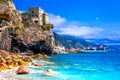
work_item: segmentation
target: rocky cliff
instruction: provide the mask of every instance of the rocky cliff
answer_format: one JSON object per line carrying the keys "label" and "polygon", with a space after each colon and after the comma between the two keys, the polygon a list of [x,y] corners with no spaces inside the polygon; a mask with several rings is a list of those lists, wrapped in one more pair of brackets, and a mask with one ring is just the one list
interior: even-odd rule
{"label": "rocky cliff", "polygon": [[[14,3],[13,5],[12,1],[8,0],[4,2],[0,2],[0,18],[1,30],[0,35],[1,33],[0,42],[0,49],[16,53],[20,53],[30,51],[34,53],[40,53],[51,54],[53,52],[53,48],[54,44],[53,45],[54,40],[53,35],[50,29],[46,30],[43,30],[41,26],[33,24],[29,25],[29,27],[25,27],[23,23],[22,25],[22,19],[20,14],[15,8]],[[7,16],[9,16],[10,19],[9,20]],[[4,16],[6,17],[1,17]],[[5,15],[6,14],[8,15]]]}
{"label": "rocky cliff", "polygon": [[[11,0],[0,0],[0,21],[3,25],[5,22],[9,22],[9,26],[13,24],[14,25],[22,25],[22,21],[21,14],[16,10],[15,6]],[[3,22],[3,20],[4,20],[4,21]],[[8,25],[8,24],[7,23],[7,25]]]}
{"label": "rocky cliff", "polygon": [[53,47],[52,43],[53,41],[52,32],[50,31],[45,31],[40,28],[40,26],[32,26],[28,28],[26,28],[26,33],[24,34],[22,34],[22,32],[18,34],[15,33],[17,32],[13,29],[9,28],[5,29],[2,33],[0,45],[0,49],[16,53],[19,53],[29,51],[33,51],[35,53],[42,53],[51,54],[52,52]]}

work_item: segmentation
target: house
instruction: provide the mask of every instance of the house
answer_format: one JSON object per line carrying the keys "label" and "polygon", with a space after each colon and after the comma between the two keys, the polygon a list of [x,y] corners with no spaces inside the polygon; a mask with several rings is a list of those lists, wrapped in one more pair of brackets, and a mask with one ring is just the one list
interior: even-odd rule
{"label": "house", "polygon": [[35,23],[33,24],[44,25],[49,23],[49,19],[48,16],[44,11],[44,10],[38,7],[30,7],[29,10],[30,22]]}

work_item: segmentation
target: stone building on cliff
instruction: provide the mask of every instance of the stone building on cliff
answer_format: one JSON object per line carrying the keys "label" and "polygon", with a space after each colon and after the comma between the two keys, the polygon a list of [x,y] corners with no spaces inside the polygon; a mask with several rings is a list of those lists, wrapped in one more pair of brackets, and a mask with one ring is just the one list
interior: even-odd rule
{"label": "stone building on cliff", "polygon": [[3,50],[15,53],[22,53],[31,51],[32,52],[36,54],[39,53],[51,54],[53,53],[54,45],[54,39],[53,34],[51,30],[53,27],[53,25],[49,23],[48,19],[48,15],[41,9],[38,7],[33,7],[29,8],[29,12],[23,13],[19,13],[18,9],[17,11],[14,4],[12,1],[13,0],[2,0],[2,3],[1,0],[0,1],[0,34],[0,50]]}
{"label": "stone building on cliff", "polygon": [[30,22],[34,23],[35,24],[44,25],[49,23],[49,19],[48,16],[44,11],[44,10],[38,7],[30,7],[29,10]]}

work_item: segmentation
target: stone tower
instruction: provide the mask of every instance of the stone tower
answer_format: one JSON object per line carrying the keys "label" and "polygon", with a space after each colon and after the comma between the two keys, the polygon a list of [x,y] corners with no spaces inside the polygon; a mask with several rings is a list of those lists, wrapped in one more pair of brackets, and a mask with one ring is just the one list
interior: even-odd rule
{"label": "stone tower", "polygon": [[38,7],[31,7],[30,9],[29,7],[30,20],[32,23],[40,25],[44,25],[49,23],[48,15],[44,12],[44,10]]}

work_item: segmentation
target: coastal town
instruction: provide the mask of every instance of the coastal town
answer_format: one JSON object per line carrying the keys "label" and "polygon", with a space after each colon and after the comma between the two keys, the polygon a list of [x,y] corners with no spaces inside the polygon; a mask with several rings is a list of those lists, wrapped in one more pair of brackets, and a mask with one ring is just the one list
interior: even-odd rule
{"label": "coastal town", "polygon": [[[120,71],[119,67],[120,61],[119,63],[120,51],[117,49],[113,49],[114,45],[109,45],[108,41],[113,41],[111,44],[115,42],[119,43],[119,41],[110,40],[108,39],[104,39],[102,43],[102,39],[96,39],[86,38],[86,40],[83,36],[76,36],[64,34],[59,34],[60,31],[55,28],[56,27],[61,30],[62,29],[68,29],[74,24],[78,24],[78,25],[72,27],[73,28],[75,27],[76,29],[85,31],[88,33],[93,31],[94,32],[95,31],[95,34],[89,33],[91,34],[86,36],[89,36],[87,37],[96,35],[99,36],[96,31],[96,28],[91,28],[88,26],[83,27],[79,24],[82,24],[75,21],[70,21],[65,18],[58,15],[54,15],[49,13],[45,7],[43,9],[40,5],[34,6],[31,5],[32,3],[27,6],[26,11],[20,11],[18,7],[14,6],[16,5],[20,6],[22,9],[21,5],[24,8],[23,4],[18,3],[22,5],[15,4],[13,4],[17,2],[13,0],[0,0],[0,80],[106,80],[119,80],[119,75]],[[56,18],[63,24],[58,26],[54,24],[54,20],[52,24],[51,20],[51,14],[53,18],[54,19]],[[72,35],[75,31],[70,29]],[[98,22],[99,18],[96,18],[96,23]],[[59,5],[61,10],[62,9],[61,7],[65,5]],[[104,29],[99,28],[100,32]],[[87,30],[88,29],[95,29],[91,31]],[[75,15],[74,16],[70,16],[72,17],[76,16],[79,17],[80,16]],[[117,48],[119,48],[118,44],[117,43]],[[43,5],[47,6],[49,5],[45,4]],[[92,24],[92,21],[88,23]],[[94,40],[96,40],[96,43],[94,43]],[[80,17],[82,17],[81,15],[82,13],[81,12]],[[71,10],[73,6],[72,5]],[[69,16],[68,13],[67,16]],[[36,2],[37,3],[40,1]],[[81,32],[79,33],[82,34]]]}

